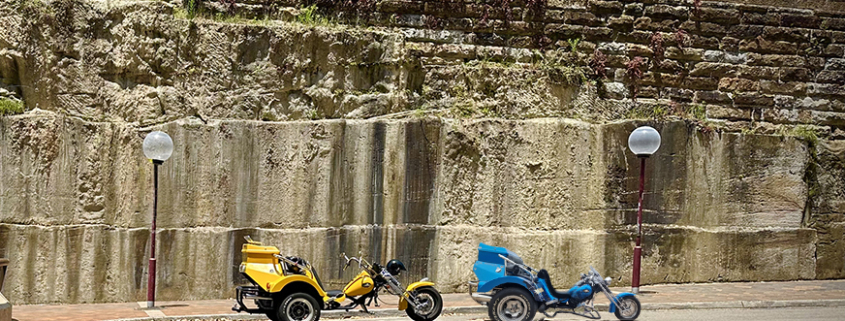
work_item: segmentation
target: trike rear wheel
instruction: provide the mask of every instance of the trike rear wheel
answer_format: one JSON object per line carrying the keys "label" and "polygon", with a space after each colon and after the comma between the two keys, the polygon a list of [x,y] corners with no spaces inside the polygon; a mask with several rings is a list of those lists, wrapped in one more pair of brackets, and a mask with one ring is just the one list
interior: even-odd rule
{"label": "trike rear wheel", "polygon": [[529,321],[533,319],[537,311],[537,305],[530,293],[526,290],[521,288],[512,287],[496,292],[488,303],[488,315],[494,321]]}
{"label": "trike rear wheel", "polygon": [[293,293],[282,300],[276,311],[277,318],[281,321],[318,321],[320,317],[321,307],[311,295],[304,293]]}

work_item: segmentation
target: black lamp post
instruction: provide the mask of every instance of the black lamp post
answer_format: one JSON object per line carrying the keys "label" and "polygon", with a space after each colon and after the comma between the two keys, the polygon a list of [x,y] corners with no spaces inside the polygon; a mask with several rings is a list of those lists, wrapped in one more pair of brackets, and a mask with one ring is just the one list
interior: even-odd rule
{"label": "black lamp post", "polygon": [[158,175],[158,167],[171,156],[173,149],[173,142],[169,135],[160,131],[154,131],[146,136],[143,143],[143,151],[146,157],[152,161],[154,168],[154,194],[153,213],[151,223],[150,237],[151,241],[150,250],[149,269],[149,273],[147,289],[147,308],[153,308],[155,304],[156,259],[155,257],[156,247],[156,227],[157,205]]}
{"label": "black lamp post", "polygon": [[639,194],[638,195],[637,232],[636,245],[634,249],[634,254],[632,284],[632,293],[639,293],[640,275],[641,261],[642,217],[642,208],[644,185],[644,179],[645,161],[650,156],[659,148],[661,141],[660,134],[653,128],[649,126],[643,126],[634,130],[630,135],[628,141],[629,149],[640,158]]}

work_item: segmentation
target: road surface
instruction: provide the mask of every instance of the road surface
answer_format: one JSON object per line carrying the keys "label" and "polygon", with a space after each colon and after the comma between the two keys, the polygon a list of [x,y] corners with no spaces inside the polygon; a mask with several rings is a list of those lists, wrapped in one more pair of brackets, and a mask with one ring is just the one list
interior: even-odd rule
{"label": "road surface", "polygon": [[[643,311],[637,320],[646,321],[709,321],[713,320],[724,321],[736,320],[751,321],[790,321],[801,320],[840,321],[845,320],[845,307],[812,307],[810,308],[783,308],[761,309],[708,309]],[[437,321],[482,321],[489,320],[486,315],[445,315],[438,318]],[[369,319],[354,317],[355,321],[410,321],[408,317],[382,318],[373,318]],[[573,315],[565,315],[559,314],[554,318],[545,320],[556,321],[589,320],[589,319]],[[601,310],[602,320],[617,320],[613,314]]]}

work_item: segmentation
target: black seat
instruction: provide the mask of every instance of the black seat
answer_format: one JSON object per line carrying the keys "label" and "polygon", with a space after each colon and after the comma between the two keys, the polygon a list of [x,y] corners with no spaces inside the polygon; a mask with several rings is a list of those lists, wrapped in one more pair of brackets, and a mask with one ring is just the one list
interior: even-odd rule
{"label": "black seat", "polygon": [[557,291],[551,283],[549,273],[544,268],[537,273],[537,276],[545,282],[549,289],[552,293],[551,294],[560,300],[570,299],[570,294],[568,290],[563,292]]}
{"label": "black seat", "polygon": [[326,295],[330,297],[336,297],[344,292],[340,290],[325,290],[324,286],[315,268],[314,269],[312,265],[311,271],[319,286],[326,291]]}

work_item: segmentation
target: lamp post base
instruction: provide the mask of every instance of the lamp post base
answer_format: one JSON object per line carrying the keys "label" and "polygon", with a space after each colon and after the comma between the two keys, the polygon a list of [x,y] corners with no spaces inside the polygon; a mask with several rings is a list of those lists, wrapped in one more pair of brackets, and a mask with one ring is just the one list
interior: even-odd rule
{"label": "lamp post base", "polygon": [[634,249],[634,261],[633,265],[632,286],[632,293],[638,293],[640,282],[641,253],[642,249],[638,244]]}
{"label": "lamp post base", "polygon": [[150,309],[154,308],[155,307],[154,305],[154,301],[146,301],[147,305],[147,308]]}

